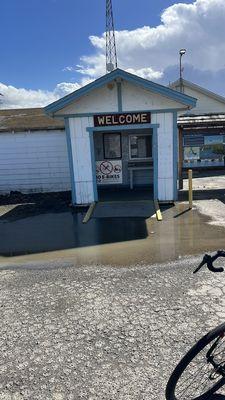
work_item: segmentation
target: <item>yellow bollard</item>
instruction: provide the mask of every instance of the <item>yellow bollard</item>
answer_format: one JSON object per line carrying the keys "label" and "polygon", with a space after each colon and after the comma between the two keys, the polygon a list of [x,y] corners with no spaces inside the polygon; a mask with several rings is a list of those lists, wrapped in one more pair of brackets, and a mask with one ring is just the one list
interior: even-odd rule
{"label": "yellow bollard", "polygon": [[193,174],[191,169],[188,170],[188,174],[189,190],[189,209],[192,209],[193,207],[193,186],[192,182]]}

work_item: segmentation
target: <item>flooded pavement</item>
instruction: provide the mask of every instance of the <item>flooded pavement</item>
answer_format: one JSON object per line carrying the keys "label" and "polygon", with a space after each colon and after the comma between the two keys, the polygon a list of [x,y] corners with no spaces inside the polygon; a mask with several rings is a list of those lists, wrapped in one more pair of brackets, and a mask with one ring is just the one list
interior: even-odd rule
{"label": "flooded pavement", "polygon": [[197,254],[225,247],[225,231],[224,227],[213,226],[207,223],[208,218],[200,213],[195,209],[189,212],[187,203],[179,203],[174,206],[162,208],[163,221],[159,222],[154,218],[93,218],[86,224],[82,223],[86,210],[73,210],[65,206],[62,213],[59,208],[37,213],[35,205],[29,204],[2,206],[0,208],[0,262],[11,264],[17,262],[41,260],[65,259],[70,260],[76,265],[89,265],[98,264],[124,266],[142,262],[144,264],[174,260],[183,255]]}

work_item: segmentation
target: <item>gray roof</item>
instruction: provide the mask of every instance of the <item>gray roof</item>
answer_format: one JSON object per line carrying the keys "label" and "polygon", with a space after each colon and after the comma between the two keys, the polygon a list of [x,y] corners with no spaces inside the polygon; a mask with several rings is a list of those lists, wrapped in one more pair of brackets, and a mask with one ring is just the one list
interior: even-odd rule
{"label": "gray roof", "polygon": [[219,114],[214,114],[191,115],[183,115],[178,117],[178,126],[183,127],[218,127],[225,127],[225,113],[217,113]]}
{"label": "gray roof", "polygon": [[47,130],[64,129],[65,125],[63,120],[58,119],[47,116],[42,108],[28,108],[26,109],[12,109],[0,110],[0,132],[12,132],[30,131]]}

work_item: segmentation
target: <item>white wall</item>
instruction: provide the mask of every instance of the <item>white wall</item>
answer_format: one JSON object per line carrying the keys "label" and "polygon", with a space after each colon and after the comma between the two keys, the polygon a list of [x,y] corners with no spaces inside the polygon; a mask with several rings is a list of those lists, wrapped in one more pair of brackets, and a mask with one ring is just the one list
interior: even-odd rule
{"label": "white wall", "polygon": [[[78,99],[73,102],[70,105],[55,113],[55,115],[59,114],[68,114],[91,113],[114,112],[118,112],[118,108],[117,87],[116,82],[112,82],[111,85],[106,85],[100,88],[98,88]],[[104,100],[107,99],[107,101]]]}
{"label": "white wall", "polygon": [[[196,107],[190,110],[191,115],[192,114],[198,114],[217,113],[225,113],[225,103],[221,102],[220,101],[213,98],[212,97],[187,86],[184,83],[184,94],[186,94],[193,97],[198,99]],[[179,86],[177,86],[175,90],[179,90]]]}
{"label": "white wall", "polygon": [[[90,203],[95,200],[94,185],[92,173],[92,164],[89,134],[86,129],[88,127],[93,127],[93,117],[84,117],[74,118],[72,115],[69,119],[69,124],[71,140],[76,199],[76,204],[85,204]],[[152,113],[152,123],[156,123],[160,125],[158,132],[158,196],[159,200],[164,201],[174,200],[174,181],[178,177],[174,177],[173,164],[173,132],[173,112],[166,112],[157,114]],[[172,108],[185,110],[185,106],[164,96],[153,93],[123,80],[122,85],[122,94],[123,112],[127,111],[144,110],[164,110]],[[100,89],[96,89],[88,95],[84,96],[79,100],[74,102],[58,112],[64,114],[89,113],[95,112],[99,113],[107,111],[110,112],[118,112],[117,103],[116,84],[112,91],[106,87]]]}
{"label": "white wall", "polygon": [[45,192],[71,190],[69,164],[65,131],[56,131],[20,132],[22,133],[0,133],[0,193],[3,194],[12,191],[20,191],[24,193],[33,192]]}
{"label": "white wall", "polygon": [[130,83],[130,82],[122,81],[122,94],[123,112],[127,111],[156,110],[177,108],[184,109],[188,109],[184,105],[159,94],[151,92],[150,91],[136,85]]}
{"label": "white wall", "polygon": [[174,144],[173,135],[173,113],[162,113],[158,114],[152,114],[152,123],[156,123],[159,124],[158,133],[158,199],[161,201],[165,201],[174,200],[174,192],[173,194],[174,186],[174,178],[176,181],[177,177],[174,176],[173,165],[173,142]]}
{"label": "white wall", "polygon": [[89,204],[95,200],[94,191],[93,177],[92,172],[92,167],[91,150],[90,143],[89,134],[86,129],[88,127],[93,127],[93,117],[85,117],[83,118],[69,118],[69,123],[71,142],[72,151],[73,167],[74,178],[75,184],[76,200],[76,204]]}

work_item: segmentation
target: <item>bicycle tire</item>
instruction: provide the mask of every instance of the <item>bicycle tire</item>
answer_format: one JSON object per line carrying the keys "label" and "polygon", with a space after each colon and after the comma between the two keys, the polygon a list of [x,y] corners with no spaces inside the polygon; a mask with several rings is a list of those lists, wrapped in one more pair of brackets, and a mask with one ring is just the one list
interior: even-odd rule
{"label": "bicycle tire", "polygon": [[[166,400],[187,400],[185,393],[183,398],[178,398],[175,393],[178,382],[184,372],[189,365],[200,352],[209,344],[223,334],[225,335],[225,322],[211,331],[199,340],[188,352],[181,360],[176,367],[172,373],[167,384],[166,389]],[[204,393],[199,394],[195,397],[191,398],[191,400],[203,400],[210,399],[210,396],[218,391],[225,383],[225,377],[220,376],[222,377],[216,382],[214,386]],[[225,349],[224,351],[224,362],[225,360]]]}

